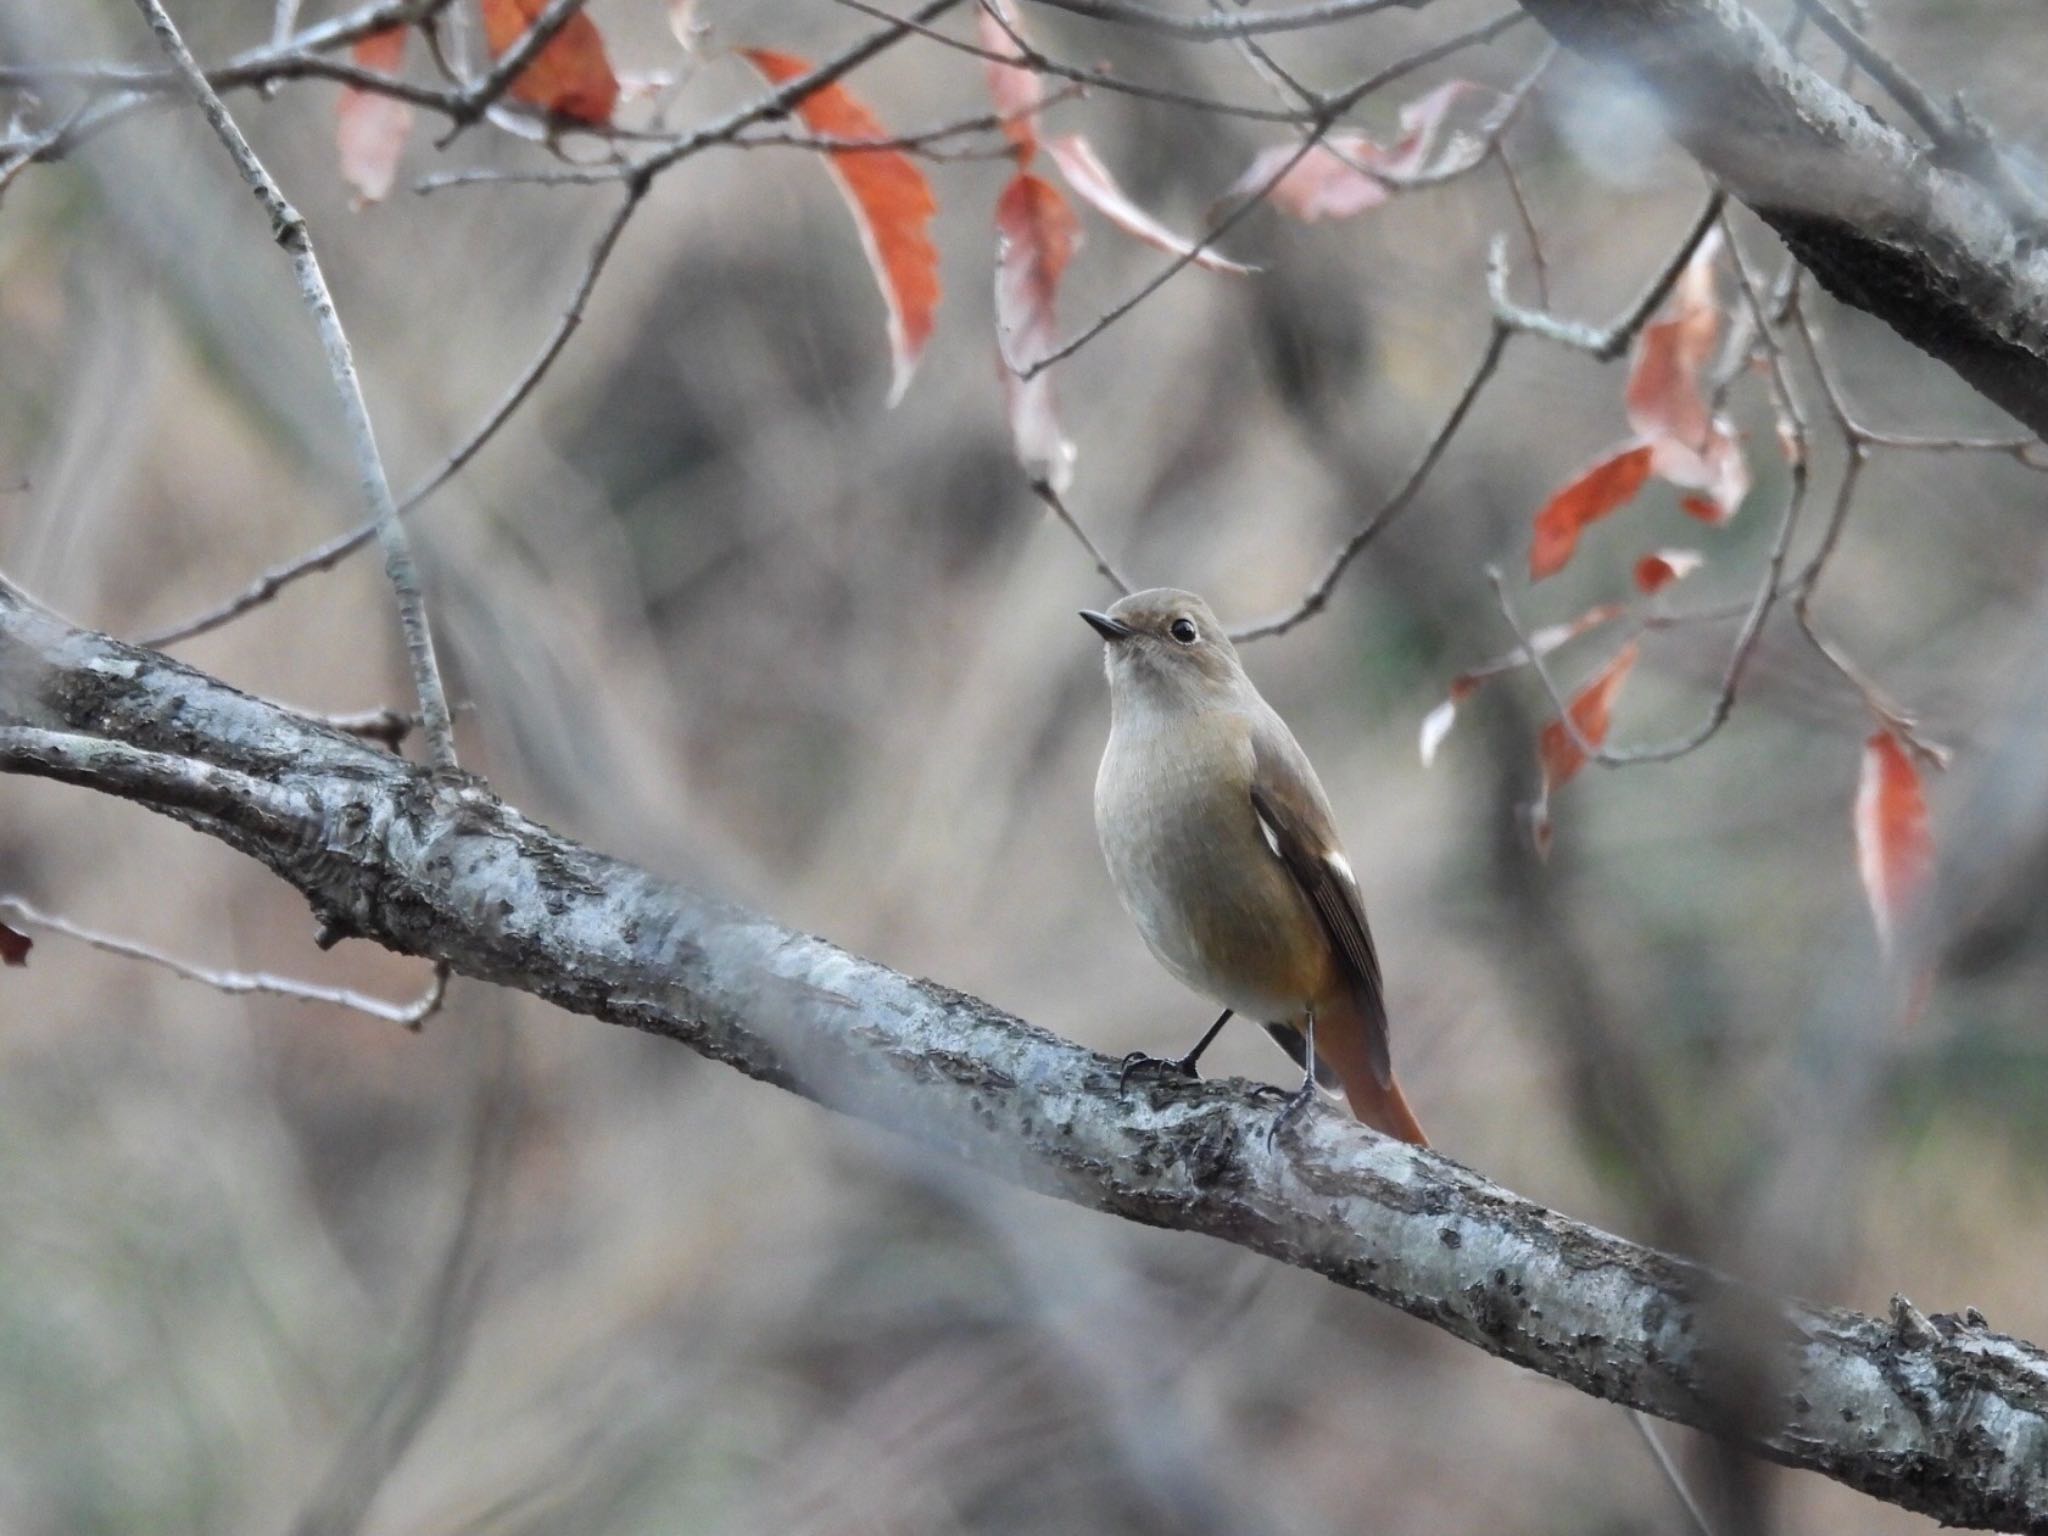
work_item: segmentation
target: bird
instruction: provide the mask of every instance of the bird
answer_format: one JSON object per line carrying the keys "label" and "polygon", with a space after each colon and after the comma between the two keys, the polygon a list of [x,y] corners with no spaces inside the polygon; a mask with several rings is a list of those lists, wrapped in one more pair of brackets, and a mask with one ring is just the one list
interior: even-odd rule
{"label": "bird", "polygon": [[1080,616],[1102,637],[1112,723],[1095,785],[1094,812],[1101,847],[1116,893],[1155,958],[1177,980],[1222,1007],[1223,1013],[1185,1056],[1173,1060],[1132,1052],[1124,1071],[1163,1070],[1193,1079],[1200,1056],[1234,1014],[1258,1021],[1304,1072],[1300,1088],[1287,1097],[1270,1131],[1276,1134],[1308,1107],[1320,1087],[1341,1090],[1356,1118],[1388,1136],[1422,1147],[1430,1144],[1392,1072],[1384,984],[1357,879],[1338,835],[1327,797],[1304,750],[1246,673],[1235,648],[1206,601],[1186,590],[1156,588],[1127,594],[1106,611],[1082,610]]}

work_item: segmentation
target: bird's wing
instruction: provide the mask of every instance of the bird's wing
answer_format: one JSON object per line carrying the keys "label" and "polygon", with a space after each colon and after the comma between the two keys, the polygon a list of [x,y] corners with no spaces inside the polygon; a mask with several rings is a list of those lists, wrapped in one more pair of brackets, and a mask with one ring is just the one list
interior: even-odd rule
{"label": "bird's wing", "polygon": [[1352,996],[1367,1032],[1372,1071],[1383,1088],[1392,1082],[1387,1016],[1381,971],[1359,888],[1341,848],[1326,799],[1306,757],[1277,716],[1259,722],[1253,731],[1254,765],[1250,796],[1268,843],[1287,868],[1322,923],[1349,982]]}

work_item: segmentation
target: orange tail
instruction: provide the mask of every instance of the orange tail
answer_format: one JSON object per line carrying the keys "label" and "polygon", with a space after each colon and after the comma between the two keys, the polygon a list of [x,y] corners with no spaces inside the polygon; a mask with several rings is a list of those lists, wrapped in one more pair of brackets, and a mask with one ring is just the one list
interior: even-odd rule
{"label": "orange tail", "polygon": [[1428,1147],[1430,1143],[1396,1080],[1383,1089],[1369,1071],[1360,1079],[1347,1079],[1345,1084],[1347,1100],[1355,1116],[1381,1133],[1418,1146]]}
{"label": "orange tail", "polygon": [[1414,1145],[1427,1147],[1431,1145],[1396,1080],[1382,1087],[1373,1070],[1367,1025],[1350,1009],[1339,1004],[1318,1012],[1316,1023],[1316,1052],[1338,1076],[1354,1117],[1384,1134]]}

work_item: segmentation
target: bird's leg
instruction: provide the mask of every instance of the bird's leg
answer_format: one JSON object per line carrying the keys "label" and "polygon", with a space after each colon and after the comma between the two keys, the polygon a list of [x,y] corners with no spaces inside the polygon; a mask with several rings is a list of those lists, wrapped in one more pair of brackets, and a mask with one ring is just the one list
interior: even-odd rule
{"label": "bird's leg", "polygon": [[1123,1092],[1126,1081],[1135,1070],[1165,1070],[1188,1079],[1198,1079],[1196,1065],[1200,1057],[1233,1015],[1233,1010],[1225,1009],[1207,1031],[1183,1057],[1177,1059],[1154,1057],[1142,1051],[1131,1052],[1123,1060],[1119,1078],[1119,1094]]}
{"label": "bird's leg", "polygon": [[1314,1010],[1312,1006],[1306,1012],[1304,1032],[1306,1040],[1304,1081],[1301,1086],[1286,1098],[1269,1127],[1267,1141],[1269,1149],[1276,1137],[1307,1109],[1317,1096]]}

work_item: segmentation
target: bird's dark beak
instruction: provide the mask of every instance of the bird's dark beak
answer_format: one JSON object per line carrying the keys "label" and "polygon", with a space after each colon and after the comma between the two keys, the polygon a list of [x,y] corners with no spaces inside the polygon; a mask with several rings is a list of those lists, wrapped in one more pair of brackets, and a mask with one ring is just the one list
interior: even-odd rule
{"label": "bird's dark beak", "polygon": [[1137,632],[1132,627],[1104,613],[1090,610],[1081,610],[1079,616],[1098,632],[1106,642],[1116,642],[1128,638]]}

